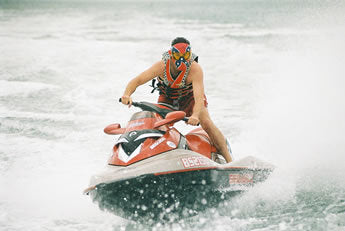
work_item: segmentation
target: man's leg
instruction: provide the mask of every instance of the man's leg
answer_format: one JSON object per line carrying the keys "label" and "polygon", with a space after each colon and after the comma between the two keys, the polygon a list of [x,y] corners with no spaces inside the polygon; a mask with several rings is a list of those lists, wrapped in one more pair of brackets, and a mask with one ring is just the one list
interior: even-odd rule
{"label": "man's leg", "polygon": [[222,154],[226,161],[227,162],[231,162],[232,160],[231,156],[227,147],[226,140],[224,136],[221,132],[215,125],[211,119],[208,112],[207,108],[204,108],[201,112],[199,117],[201,126],[206,132],[209,136],[212,142],[220,153]]}

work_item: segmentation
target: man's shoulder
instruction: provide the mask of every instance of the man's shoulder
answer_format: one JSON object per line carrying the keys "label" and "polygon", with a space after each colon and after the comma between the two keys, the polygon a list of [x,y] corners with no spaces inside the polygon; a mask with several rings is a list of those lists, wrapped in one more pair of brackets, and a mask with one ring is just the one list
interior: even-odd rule
{"label": "man's shoulder", "polygon": [[203,71],[202,70],[202,68],[200,64],[196,62],[194,62],[191,64],[190,71],[191,72]]}
{"label": "man's shoulder", "polygon": [[160,60],[156,62],[152,65],[153,67],[162,68],[163,66],[163,69],[165,65],[163,61],[161,60]]}
{"label": "man's shoulder", "polygon": [[195,62],[193,62],[190,69],[189,75],[187,79],[187,83],[190,83],[196,80],[202,80],[203,78],[203,74],[202,70],[201,65]]}
{"label": "man's shoulder", "polygon": [[152,65],[152,69],[156,72],[157,75],[160,75],[164,72],[165,66],[164,62],[161,60],[159,61],[158,61]]}

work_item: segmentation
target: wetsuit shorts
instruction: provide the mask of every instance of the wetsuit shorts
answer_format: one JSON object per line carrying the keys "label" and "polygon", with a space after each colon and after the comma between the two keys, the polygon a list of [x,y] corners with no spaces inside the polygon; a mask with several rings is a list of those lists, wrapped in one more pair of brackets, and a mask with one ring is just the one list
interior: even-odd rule
{"label": "wetsuit shorts", "polygon": [[[168,97],[163,94],[161,94],[158,99],[158,103],[167,104],[172,108],[175,110],[183,111],[185,112],[187,117],[191,116],[193,112],[193,109],[195,102],[193,95],[181,98],[182,99],[172,99]],[[204,94],[204,104],[206,108],[208,104],[206,96]]]}

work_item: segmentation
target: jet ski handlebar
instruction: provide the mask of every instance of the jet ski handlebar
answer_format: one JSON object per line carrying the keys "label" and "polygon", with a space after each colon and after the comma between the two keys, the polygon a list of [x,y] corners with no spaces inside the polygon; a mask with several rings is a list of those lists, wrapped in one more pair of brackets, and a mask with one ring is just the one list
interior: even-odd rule
{"label": "jet ski handlebar", "polygon": [[[155,112],[162,116],[164,118],[165,118],[167,114],[174,111],[175,110],[164,108],[158,107],[157,105],[147,102],[136,102],[132,101],[132,105],[136,107],[140,108],[144,111],[148,111]],[[182,120],[186,122],[189,120],[189,117],[184,117]],[[123,99],[119,98],[119,102],[122,102],[122,100]]]}

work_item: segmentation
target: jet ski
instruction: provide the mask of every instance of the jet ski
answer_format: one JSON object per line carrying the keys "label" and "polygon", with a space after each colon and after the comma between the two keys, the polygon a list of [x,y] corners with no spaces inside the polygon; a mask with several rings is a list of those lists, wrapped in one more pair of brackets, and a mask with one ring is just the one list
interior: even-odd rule
{"label": "jet ski", "polygon": [[[103,131],[108,135],[120,135],[116,140],[105,170],[91,178],[90,185],[85,191],[100,208],[111,212],[126,219],[145,222],[172,222],[179,219],[194,216],[209,208],[215,208],[222,202],[251,188],[257,183],[264,181],[273,170],[273,165],[251,156],[236,160],[230,163],[226,163],[223,157],[219,154],[205,131],[199,127],[183,135],[173,125],[180,121],[187,121],[185,112],[171,110],[168,105],[154,104],[146,102],[133,102],[132,105],[143,110],[133,114],[125,128],[118,123],[107,126]],[[229,142],[227,141],[229,151],[231,152]]]}

